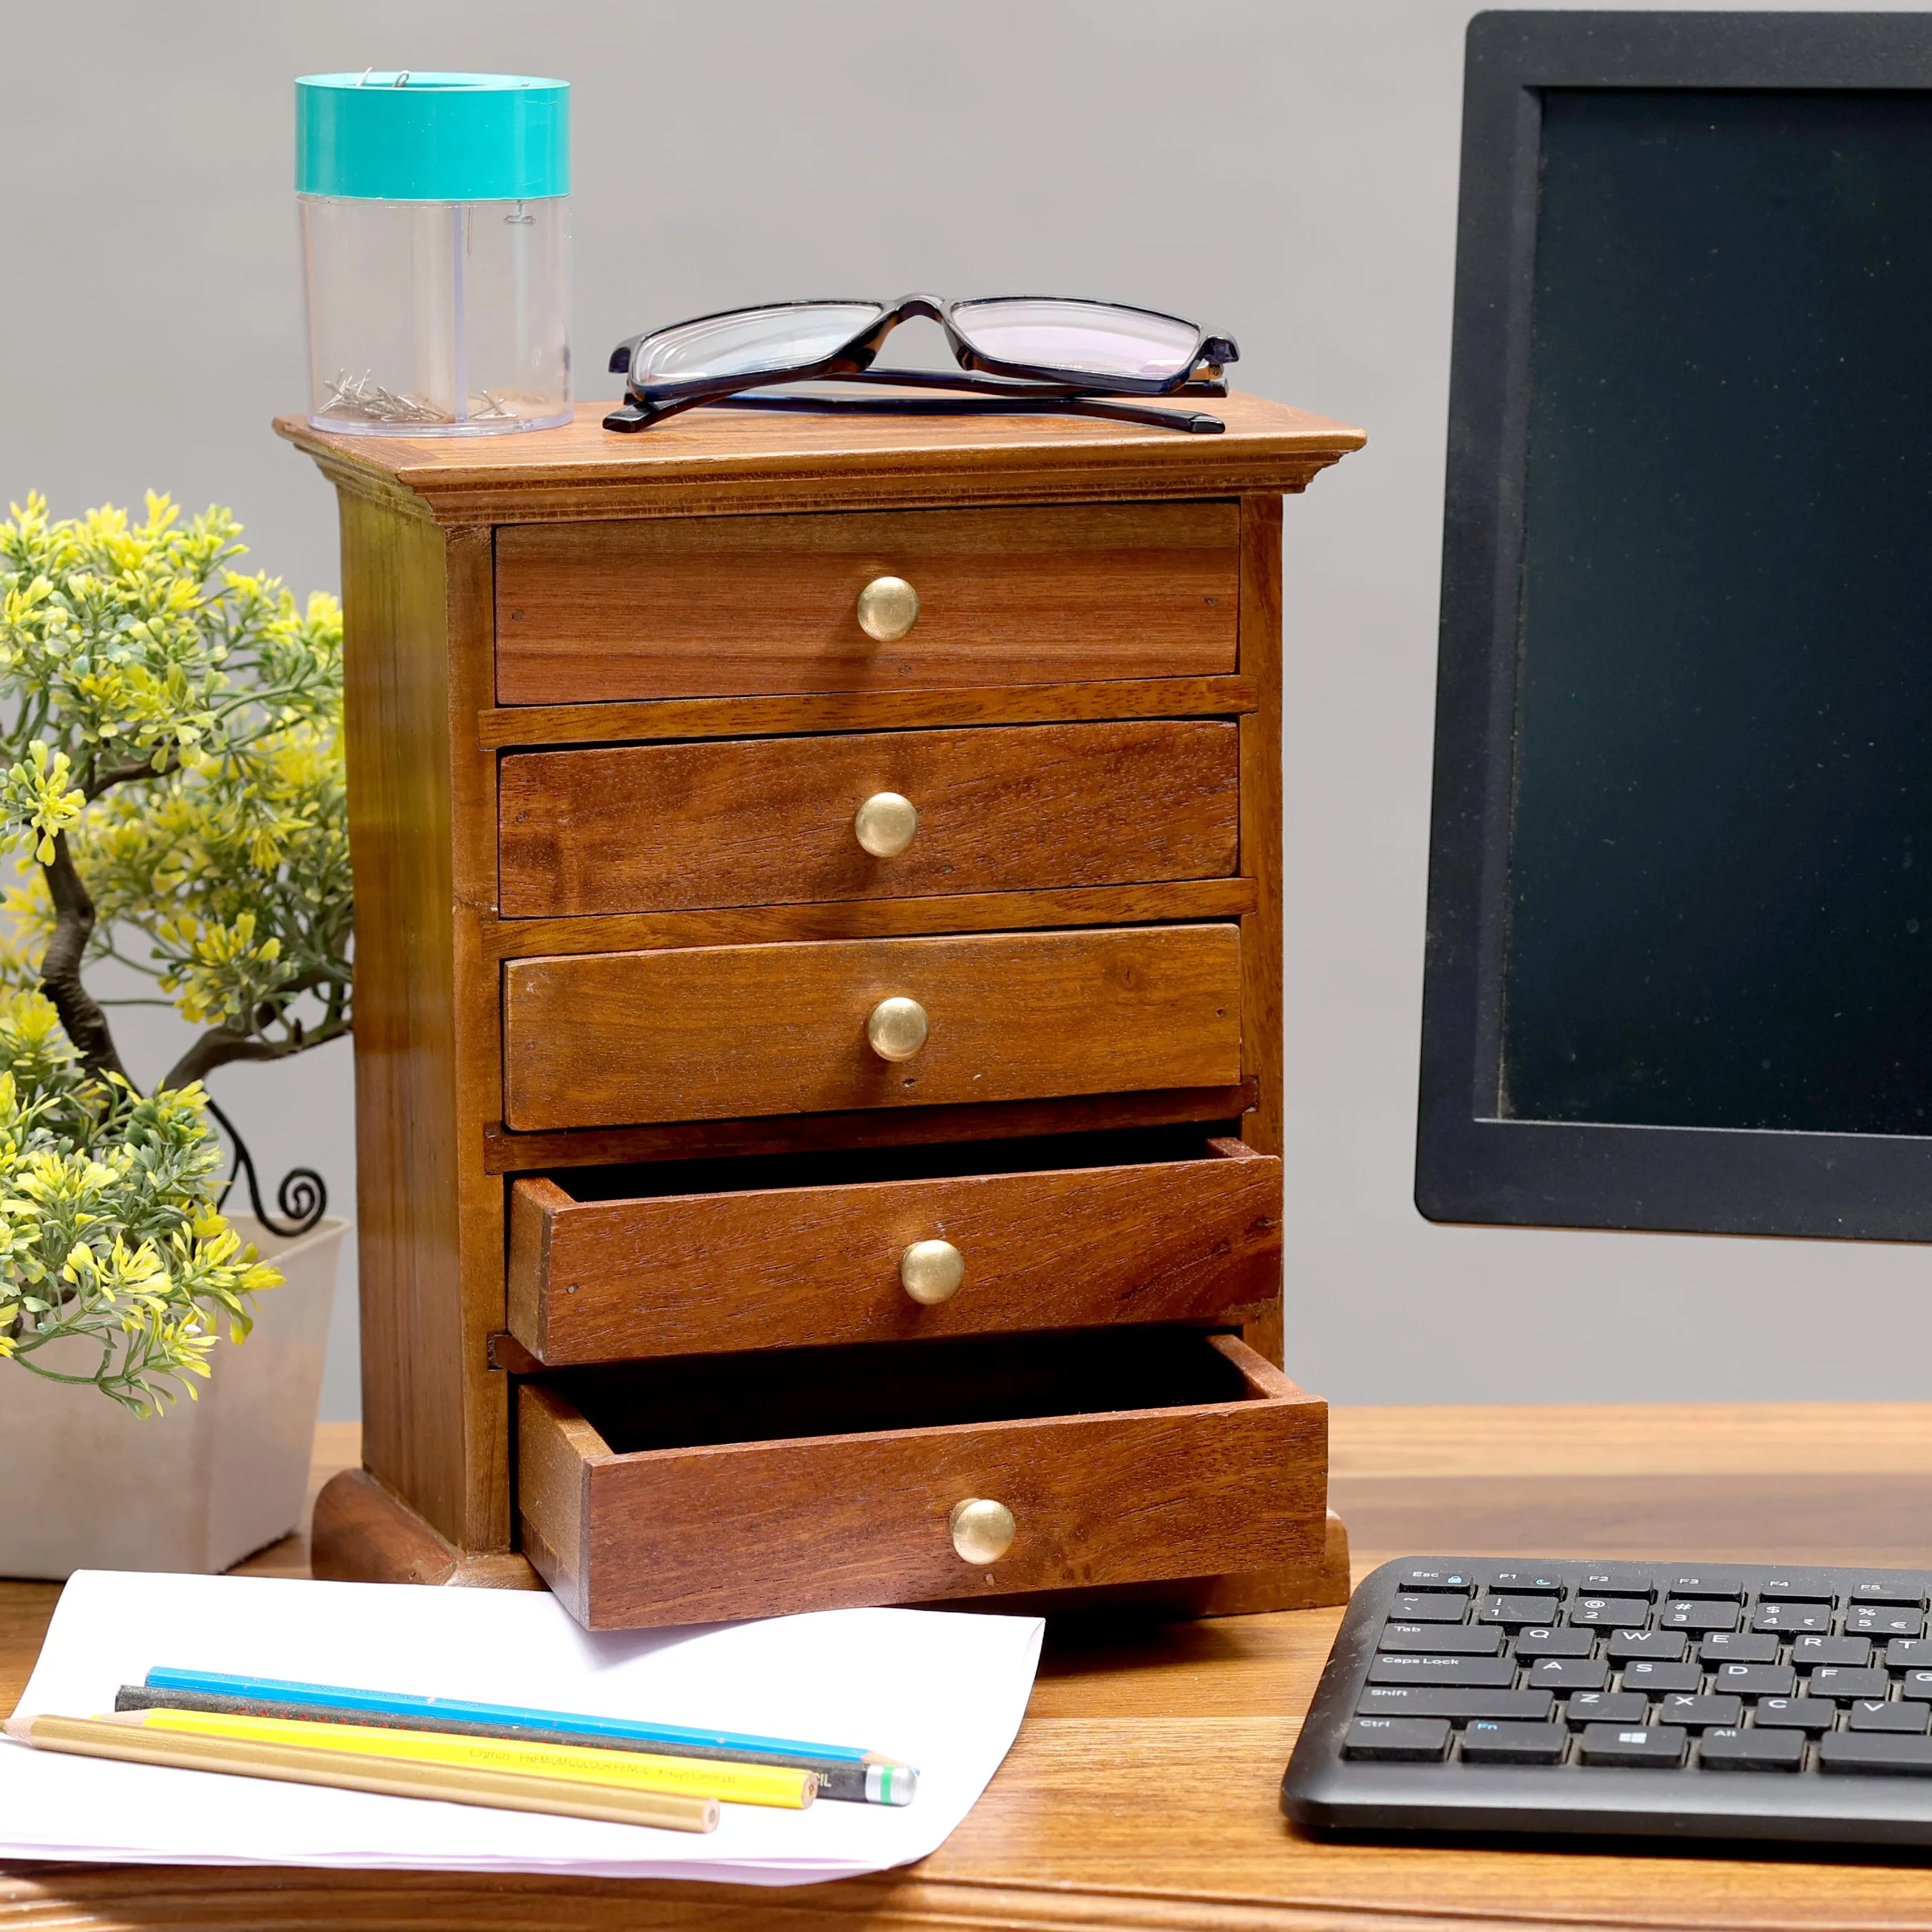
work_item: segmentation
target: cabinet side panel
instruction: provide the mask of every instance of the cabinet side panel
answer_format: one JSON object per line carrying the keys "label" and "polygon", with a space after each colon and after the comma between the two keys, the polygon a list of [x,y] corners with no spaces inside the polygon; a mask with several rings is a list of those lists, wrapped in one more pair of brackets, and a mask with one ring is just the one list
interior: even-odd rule
{"label": "cabinet side panel", "polygon": [[452,1543],[461,1543],[464,1524],[463,1341],[459,1256],[446,540],[440,529],[401,512],[344,491],[341,500],[345,640],[345,714],[351,841],[356,878],[356,995],[355,1029],[364,1459],[370,1471]]}
{"label": "cabinet side panel", "polygon": [[[1240,670],[1256,684],[1257,708],[1240,718],[1240,872],[1255,882],[1256,909],[1242,917],[1244,1075],[1258,1082],[1258,1105],[1243,1123],[1243,1138],[1258,1152],[1275,1156],[1283,1152],[1282,975],[1282,499],[1276,495],[1242,499],[1240,643]],[[1279,1364],[1284,1357],[1279,1289],[1271,1316],[1244,1327],[1244,1337],[1258,1352]]]}

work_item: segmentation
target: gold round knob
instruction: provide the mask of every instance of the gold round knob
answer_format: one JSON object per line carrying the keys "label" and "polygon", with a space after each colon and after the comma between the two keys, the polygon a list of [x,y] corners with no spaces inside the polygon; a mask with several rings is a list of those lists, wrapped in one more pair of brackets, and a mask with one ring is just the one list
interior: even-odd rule
{"label": "gold round knob", "polygon": [[854,817],[854,828],[858,842],[868,854],[881,858],[895,857],[906,850],[914,840],[919,826],[918,813],[910,801],[898,793],[887,791],[874,794],[862,802]]}
{"label": "gold round knob", "polygon": [[950,1299],[958,1290],[964,1279],[964,1259],[960,1250],[950,1241],[934,1238],[915,1242],[904,1252],[900,1264],[900,1277],[906,1293],[915,1301],[925,1306],[937,1306]]}
{"label": "gold round knob", "polygon": [[884,1060],[896,1062],[909,1060],[921,1050],[928,1036],[929,1024],[927,1013],[916,1001],[902,997],[891,997],[878,1004],[868,1018],[867,1039],[873,1051]]}
{"label": "gold round knob", "polygon": [[997,1562],[1010,1550],[1017,1534],[1015,1519],[1006,1505],[992,1499],[968,1498],[955,1504],[949,1514],[949,1527],[956,1551],[967,1562],[984,1565]]}
{"label": "gold round knob", "polygon": [[874,640],[888,644],[902,638],[912,630],[919,615],[920,603],[916,592],[910,583],[896,576],[882,576],[869,582],[860,593],[856,604],[856,619],[862,629]]}

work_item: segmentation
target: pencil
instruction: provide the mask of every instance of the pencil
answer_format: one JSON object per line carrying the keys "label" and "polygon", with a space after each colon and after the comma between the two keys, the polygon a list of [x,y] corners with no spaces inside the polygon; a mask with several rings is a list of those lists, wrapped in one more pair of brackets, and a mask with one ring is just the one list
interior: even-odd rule
{"label": "pencil", "polygon": [[913,1802],[919,1778],[915,1768],[872,1750],[616,1718],[158,1666],[148,1671],[142,1686],[123,1687],[116,1698],[117,1709],[152,1707],[212,1708],[242,1714],[374,1724],[388,1728],[433,1730],[449,1734],[527,1737],[532,1742],[649,1752],[738,1762],[784,1765],[815,1772],[820,1798],[902,1805]]}
{"label": "pencil", "polygon": [[416,1764],[308,1748],[278,1746],[231,1739],[151,1733],[143,1727],[107,1720],[16,1714],[2,1726],[8,1737],[38,1748],[105,1759],[522,1811],[539,1813],[700,1833],[716,1830],[721,1812],[716,1800],[687,1795],[597,1787],[564,1780],[450,1765]]}
{"label": "pencil", "polygon": [[673,1792],[725,1802],[797,1810],[808,1808],[816,1795],[816,1775],[789,1767],[741,1765],[508,1739],[166,1709],[122,1713],[102,1720],[155,1732],[226,1738],[273,1745],[320,1749],[416,1763],[450,1764],[559,1778],[629,1790]]}

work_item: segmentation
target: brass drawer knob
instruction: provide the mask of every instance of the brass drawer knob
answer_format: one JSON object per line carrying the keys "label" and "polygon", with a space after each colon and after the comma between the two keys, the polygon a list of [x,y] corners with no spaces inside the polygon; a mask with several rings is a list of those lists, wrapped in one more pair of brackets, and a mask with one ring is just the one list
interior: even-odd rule
{"label": "brass drawer knob", "polygon": [[860,593],[856,604],[857,622],[867,635],[879,643],[891,643],[902,638],[912,630],[919,615],[920,600],[914,586],[902,578],[888,575],[873,579]]}
{"label": "brass drawer knob", "polygon": [[868,796],[859,807],[854,821],[855,836],[863,850],[875,857],[888,858],[900,855],[911,845],[919,828],[919,813],[909,800],[895,792],[883,791]]}
{"label": "brass drawer knob", "polygon": [[963,1282],[964,1259],[960,1250],[950,1241],[935,1238],[915,1242],[904,1252],[900,1264],[900,1277],[905,1292],[915,1301],[925,1306],[937,1306],[952,1298]]}
{"label": "brass drawer knob", "polygon": [[896,995],[878,1003],[867,1021],[867,1039],[873,1051],[881,1058],[894,1063],[910,1060],[921,1050],[928,1036],[929,1022],[925,1010],[915,1000]]}
{"label": "brass drawer knob", "polygon": [[955,1504],[949,1515],[949,1526],[956,1552],[967,1562],[984,1565],[997,1562],[1010,1550],[1017,1534],[1015,1518],[1006,1505],[991,1499],[968,1498]]}

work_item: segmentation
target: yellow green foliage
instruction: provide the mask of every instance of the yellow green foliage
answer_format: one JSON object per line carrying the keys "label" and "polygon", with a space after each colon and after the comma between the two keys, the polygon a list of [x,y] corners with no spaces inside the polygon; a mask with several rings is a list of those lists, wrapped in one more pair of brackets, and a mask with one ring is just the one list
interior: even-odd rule
{"label": "yellow green foliage", "polygon": [[223,1155],[206,1129],[205,1097],[198,1085],[143,1099],[122,1082],[93,1082],[80,1072],[51,1004],[35,992],[0,993],[0,1355],[56,1379],[94,1384],[126,1406],[146,1414],[208,1373],[208,1355],[223,1329],[237,1342],[249,1330],[248,1297],[279,1283],[280,1275],[242,1243],[215,1205]]}

